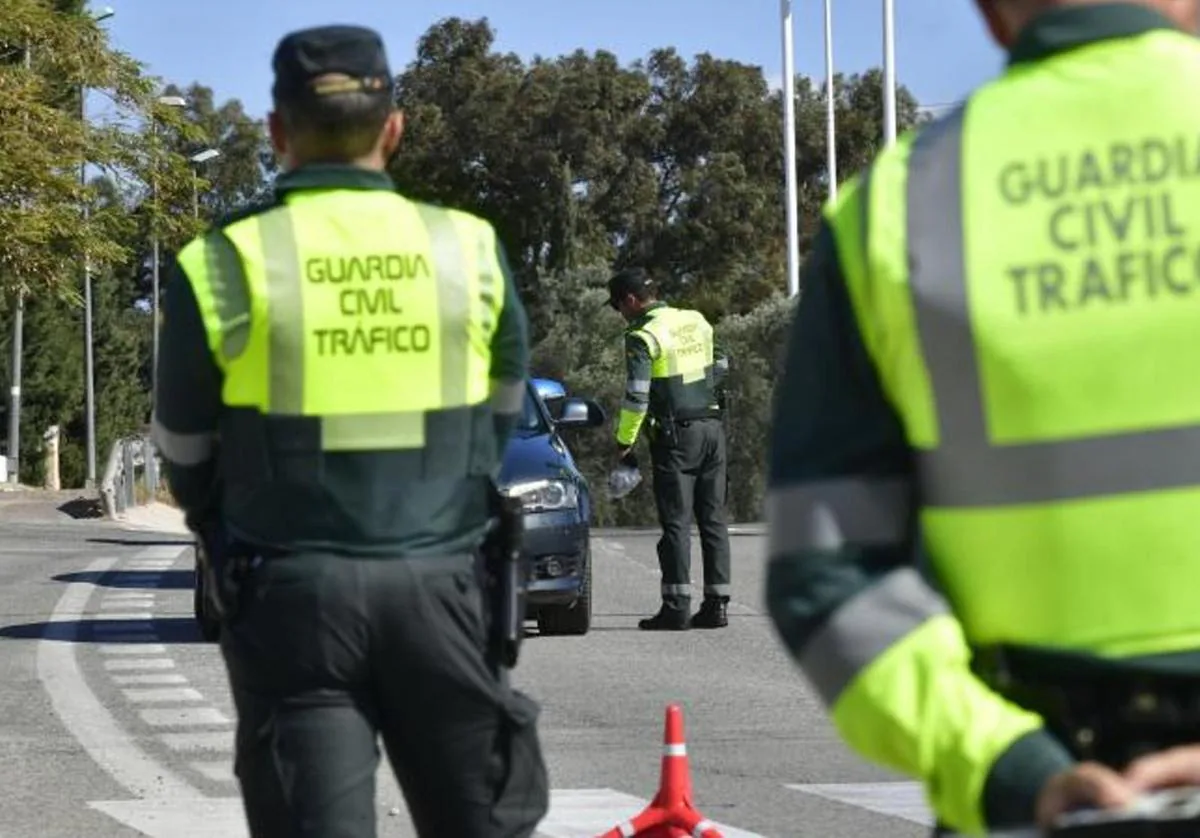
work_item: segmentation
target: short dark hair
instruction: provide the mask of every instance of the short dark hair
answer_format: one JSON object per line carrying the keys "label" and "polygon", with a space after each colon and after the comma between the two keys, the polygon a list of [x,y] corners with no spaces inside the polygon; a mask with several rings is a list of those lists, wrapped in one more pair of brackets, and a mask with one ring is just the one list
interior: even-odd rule
{"label": "short dark hair", "polygon": [[617,302],[627,294],[631,294],[640,301],[651,299],[654,295],[654,283],[652,278],[646,270],[640,267],[627,267],[620,270],[611,276],[608,283],[610,306],[615,307]]}
{"label": "short dark hair", "polygon": [[275,106],[287,135],[309,155],[338,160],[353,160],[364,156],[371,152],[394,107],[390,91],[355,91],[308,98],[301,102],[275,100]]}

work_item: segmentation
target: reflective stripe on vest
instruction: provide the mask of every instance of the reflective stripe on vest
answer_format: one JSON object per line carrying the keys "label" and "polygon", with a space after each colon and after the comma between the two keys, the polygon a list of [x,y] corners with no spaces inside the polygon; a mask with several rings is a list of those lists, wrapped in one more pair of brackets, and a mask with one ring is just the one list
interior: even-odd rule
{"label": "reflective stripe on vest", "polygon": [[[427,412],[481,404],[489,400],[490,345],[504,292],[489,227],[465,214],[417,204],[383,192],[364,207],[362,199],[309,196],[236,223],[182,251],[179,259],[195,290],[216,359],[225,372],[224,397],[227,405],[253,407],[266,414],[321,418],[323,450],[402,449],[423,446]],[[345,200],[345,215],[364,219],[352,232],[327,233],[329,207],[313,201]]]}
{"label": "reflective stripe on vest", "polygon": [[[962,142],[965,110],[962,105],[952,114],[918,134],[908,162],[907,219],[910,275],[918,337],[929,375],[940,440],[934,450],[918,451],[924,504],[933,507],[971,507],[1039,503],[1200,485],[1200,426],[1119,433],[1082,438],[997,445],[990,440],[984,408],[984,392],[968,303],[962,179]],[[991,281],[1008,281],[998,273]]]}

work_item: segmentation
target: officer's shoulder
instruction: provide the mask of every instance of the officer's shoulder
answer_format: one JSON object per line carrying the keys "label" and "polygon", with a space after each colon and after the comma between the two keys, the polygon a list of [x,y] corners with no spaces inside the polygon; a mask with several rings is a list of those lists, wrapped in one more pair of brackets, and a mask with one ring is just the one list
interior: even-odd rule
{"label": "officer's shoulder", "polygon": [[265,213],[277,207],[281,206],[280,202],[274,199],[264,199],[249,204],[243,207],[225,214],[217,218],[211,226],[210,233],[218,233],[240,222]]}
{"label": "officer's shoulder", "polygon": [[492,236],[496,235],[495,227],[488,219],[471,211],[435,203],[408,198],[411,204],[420,210],[439,212],[446,215],[459,224],[469,227],[473,227]]}

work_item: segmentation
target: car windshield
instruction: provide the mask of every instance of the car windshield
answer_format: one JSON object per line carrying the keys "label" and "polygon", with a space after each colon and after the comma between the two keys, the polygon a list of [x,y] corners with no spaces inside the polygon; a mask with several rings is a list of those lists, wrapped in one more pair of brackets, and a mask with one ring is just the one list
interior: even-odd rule
{"label": "car windshield", "polygon": [[535,401],[535,392],[532,387],[526,386],[522,410],[517,426],[517,430],[529,432],[543,432],[547,430],[546,422]]}

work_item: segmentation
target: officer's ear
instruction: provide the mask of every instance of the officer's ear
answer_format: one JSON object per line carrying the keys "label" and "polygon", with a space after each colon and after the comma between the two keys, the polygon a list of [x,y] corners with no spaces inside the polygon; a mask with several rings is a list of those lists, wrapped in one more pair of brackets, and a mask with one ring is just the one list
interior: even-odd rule
{"label": "officer's ear", "polygon": [[273,110],[268,113],[267,121],[268,125],[268,131],[272,147],[279,161],[285,161],[289,151],[282,117],[277,111]]}
{"label": "officer's ear", "polygon": [[1012,18],[1013,8],[1017,3],[1009,3],[1009,0],[975,0],[977,6],[984,18],[989,32],[998,45],[1005,49],[1010,48],[1014,41],[1019,28]]}
{"label": "officer's ear", "polygon": [[395,109],[389,114],[382,133],[382,152],[385,160],[390,160],[397,154],[405,126],[403,110]]}

